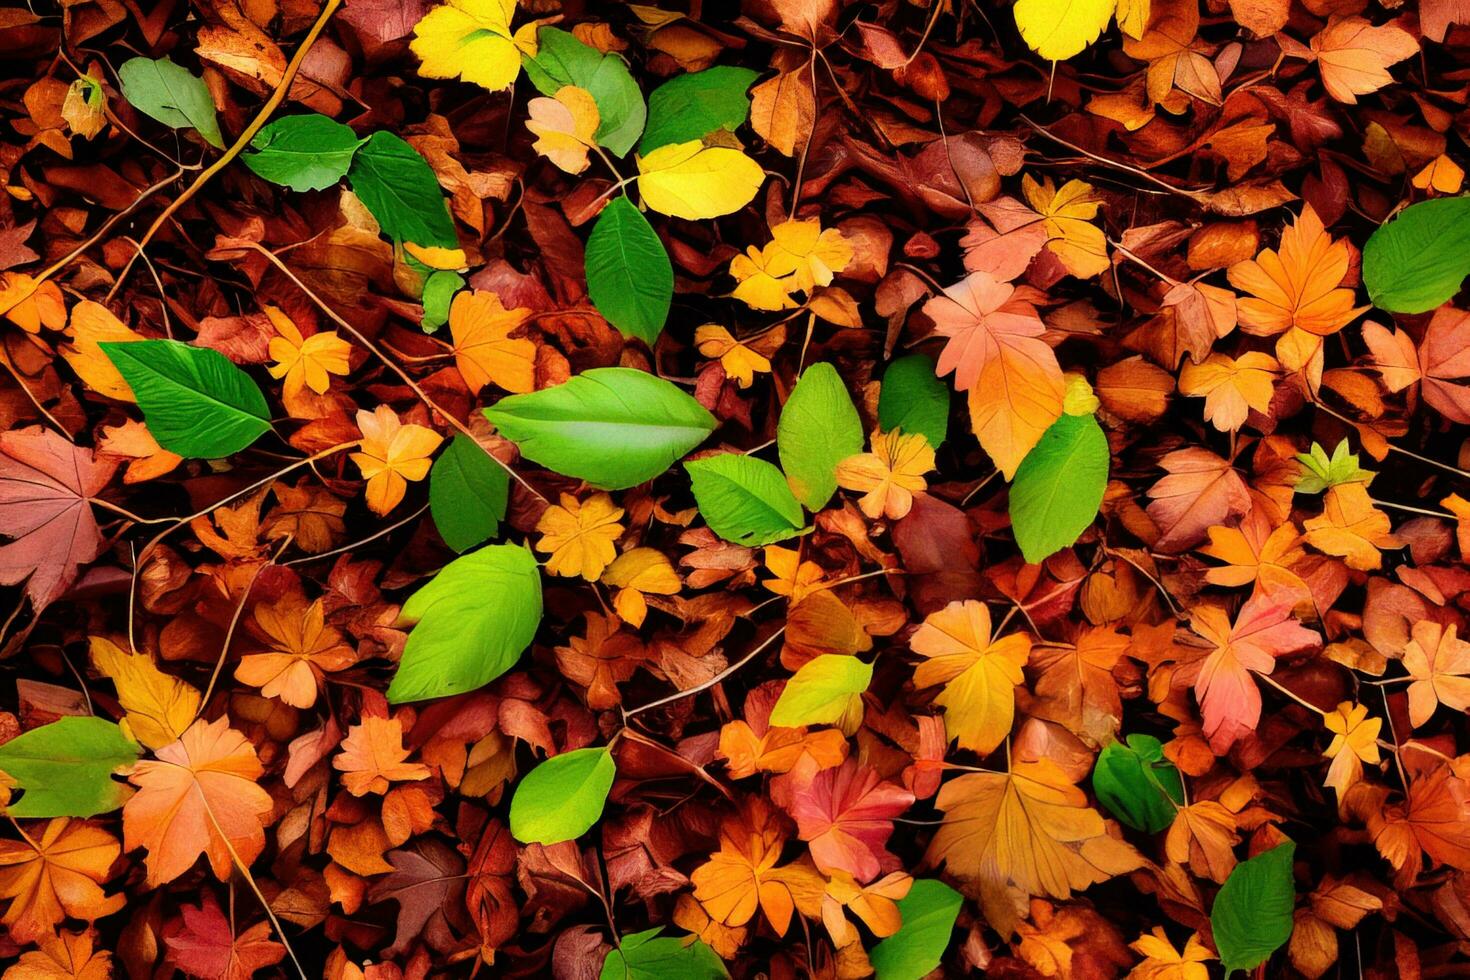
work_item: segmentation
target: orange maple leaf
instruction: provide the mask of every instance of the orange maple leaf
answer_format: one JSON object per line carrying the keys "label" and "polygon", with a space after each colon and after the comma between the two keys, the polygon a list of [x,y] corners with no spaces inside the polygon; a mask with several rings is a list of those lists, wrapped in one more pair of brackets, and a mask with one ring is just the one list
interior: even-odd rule
{"label": "orange maple leaf", "polygon": [[496,293],[476,290],[460,292],[454,299],[449,313],[449,325],[453,337],[456,365],[471,391],[477,393],[487,384],[492,382],[511,393],[528,393],[535,389],[536,345],[528,339],[509,337],[511,333],[524,325],[531,315],[531,309],[522,307],[507,311]]}
{"label": "orange maple leaf", "polygon": [[90,922],[120,910],[126,902],[125,895],[106,896],[101,885],[108,879],[110,867],[122,851],[114,836],[92,823],[66,818],[56,818],[47,823],[42,833],[25,841],[0,840],[0,898],[12,901],[1,922],[8,927],[11,937],[22,944],[52,934],[56,926],[68,917]]}
{"label": "orange maple leaf", "polygon": [[985,754],[994,750],[1010,732],[1014,717],[1016,687],[1024,681],[1022,670],[1031,652],[1031,639],[1019,632],[1000,638],[993,638],[989,608],[977,600],[956,601],[928,616],[909,641],[912,650],[926,659],[915,668],[914,683],[919,689],[943,683],[944,689],[935,699],[935,703],[945,708],[945,726],[950,740],[957,740],[961,747]]}
{"label": "orange maple leaf", "polygon": [[1378,569],[1382,563],[1381,549],[1403,547],[1402,542],[1391,533],[1391,522],[1387,515],[1375,507],[1362,483],[1347,483],[1331,487],[1325,495],[1323,515],[1304,521],[1306,543],[1327,554],[1345,558],[1349,567],[1364,571]]}
{"label": "orange maple leaf", "polygon": [[1407,692],[1411,725],[1417,728],[1427,723],[1440,704],[1461,712],[1470,709],[1470,644],[1458,638],[1456,625],[1443,626],[1430,620],[1420,620],[1412,625],[1411,639],[1404,650],[1402,663],[1412,680]]}
{"label": "orange maple leaf", "polygon": [[410,753],[403,745],[403,729],[400,719],[369,715],[362,718],[360,723],[351,727],[341,746],[341,751],[333,760],[334,768],[343,772],[343,786],[354,796],[385,793],[393,782],[421,780],[431,775],[431,770],[421,763],[410,763],[406,761]]}
{"label": "orange maple leaf", "polygon": [[1419,54],[1419,42],[1408,32],[1392,24],[1375,26],[1359,15],[1332,20],[1325,29],[1312,38],[1310,49],[1317,59],[1324,87],[1332,98],[1347,104],[1357,104],[1356,96],[1372,93],[1393,82],[1387,66]]}
{"label": "orange maple leaf", "polygon": [[244,655],[235,670],[235,679],[260,689],[264,697],[280,697],[284,703],[297,708],[308,708],[315,703],[326,673],[342,670],[357,661],[355,649],[345,643],[340,632],[326,623],[323,599],[319,599],[307,606],[303,595],[292,591],[273,603],[258,603],[253,612],[254,628],[270,646],[269,652]]}
{"label": "orange maple leaf", "polygon": [[799,906],[817,916],[826,882],[812,869],[795,864],[777,867],[787,836],[781,829],[779,813],[764,800],[754,796],[741,813],[727,818],[720,827],[720,849],[691,875],[695,898],[714,921],[733,928],[748,924],[759,908],[778,935],[786,934],[792,916]]}

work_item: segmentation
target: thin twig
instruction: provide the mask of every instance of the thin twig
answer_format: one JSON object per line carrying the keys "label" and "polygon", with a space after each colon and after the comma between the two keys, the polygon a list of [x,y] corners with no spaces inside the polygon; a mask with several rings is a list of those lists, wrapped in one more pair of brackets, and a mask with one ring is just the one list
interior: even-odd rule
{"label": "thin twig", "polygon": [[785,623],[744,657],[732,664],[715,676],[700,684],[646,704],[623,710],[624,721],[636,715],[698,694],[722,682],[737,672],[767,649],[774,641],[786,633]]}

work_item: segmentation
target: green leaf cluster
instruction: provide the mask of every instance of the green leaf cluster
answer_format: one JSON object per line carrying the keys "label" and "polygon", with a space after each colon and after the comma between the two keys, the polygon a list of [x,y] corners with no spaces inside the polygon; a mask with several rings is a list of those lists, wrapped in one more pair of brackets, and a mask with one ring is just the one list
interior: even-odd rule
{"label": "green leaf cluster", "polygon": [[1308,453],[1299,453],[1294,457],[1304,466],[1295,486],[1296,492],[1311,494],[1321,493],[1334,486],[1350,483],[1369,483],[1376,474],[1360,468],[1358,455],[1349,451],[1347,439],[1343,439],[1337,444],[1330,457],[1320,444],[1314,441]]}
{"label": "green leaf cluster", "polygon": [[1144,734],[1130,734],[1124,743],[1113,742],[1104,747],[1097,758],[1093,774],[1093,788],[1099,800],[1109,812],[1131,828],[1155,834],[1169,827],[1184,800],[1182,779],[1176,767],[1164,757],[1162,743],[1155,737]]}

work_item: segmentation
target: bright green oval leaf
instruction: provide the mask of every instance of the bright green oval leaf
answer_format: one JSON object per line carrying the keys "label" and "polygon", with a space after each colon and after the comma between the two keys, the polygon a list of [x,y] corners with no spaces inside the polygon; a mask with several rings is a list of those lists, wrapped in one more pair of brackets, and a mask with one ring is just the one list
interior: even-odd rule
{"label": "bright green oval leaf", "polygon": [[662,243],[642,213],[626,197],[620,196],[610,201],[600,214],[588,240],[585,252],[585,268],[590,297],[600,313],[625,336],[637,337],[652,346],[662,331],[670,309],[674,280],[672,266]]}
{"label": "bright green oval leaf", "polygon": [[506,513],[510,480],[505,469],[499,465],[471,438],[460,433],[434,463],[430,475],[430,507],[435,524],[446,544],[457,552],[463,552],[480,544],[495,534]]}
{"label": "bright green oval leaf", "polygon": [[804,525],[804,514],[785,477],[777,467],[756,457],[733,453],[727,453],[685,463],[698,509],[712,531],[727,541],[755,548],[799,534]]}
{"label": "bright green oval leaf", "polygon": [[878,980],[920,980],[938,967],[948,946],[957,916],[963,901],[962,896],[944,883],[933,879],[917,879],[913,884],[907,896],[898,902],[903,924],[898,932],[881,941],[869,951],[869,958]]}
{"label": "bright green oval leaf", "polygon": [[268,406],[257,384],[243,371],[216,350],[194,347],[172,339],[100,343],[100,347],[128,384],[144,416],[148,430],[161,447],[182,457],[220,459],[245,448],[270,428]]}
{"label": "bright green oval leaf", "polygon": [[590,369],[560,385],[540,391],[503,398],[484,413],[503,435],[515,442],[526,457],[562,475],[576,477],[602,489],[624,489],[653,479],[707,438],[717,422],[697,401],[668,381],[630,367]]}
{"label": "bright green oval leaf", "polygon": [[787,683],[770,714],[770,724],[784,727],[794,727],[824,724],[837,724],[849,711],[854,701],[868,688],[873,672],[872,666],[850,655],[822,654],[801,666]]}
{"label": "bright green oval leaf", "polygon": [[319,113],[283,117],[265,126],[250,142],[252,151],[241,156],[242,162],[260,177],[300,192],[321,189],[335,185],[347,174],[357,149],[364,143],[349,127]]}
{"label": "bright green oval leaf", "polygon": [[1107,483],[1110,459],[1107,440],[1093,415],[1063,415],[1051,425],[1019,465],[1009,492],[1009,510],[1016,539],[1027,562],[1038,563],[1058,550],[1070,546],[1095,518]]}
{"label": "bright green oval leaf", "polygon": [[29,818],[70,816],[86,817],[117,810],[131,793],[126,785],[112,778],[115,772],[136,762],[141,750],[138,744],[124,734],[117,724],[95,717],[68,717],[26,732],[0,746],[0,771],[10,776],[25,793],[6,810],[11,816]]}
{"label": "bright green oval leaf", "polygon": [[509,818],[512,835],[522,843],[554,844],[578,838],[594,825],[601,816],[616,773],[616,766],[608,747],[593,747],[566,752],[548,759],[529,772],[517,786],[511,801]]}
{"label": "bright green oval leaf", "polygon": [[648,125],[639,144],[639,154],[646,154],[664,145],[701,139],[721,129],[733,132],[746,122],[752,104],[747,91],[759,74],[753,70],[730,66],[717,66],[703,71],[677,76],[654,90],[648,98]]}
{"label": "bright green oval leaf", "polygon": [[1098,756],[1093,773],[1093,789],[1106,809],[1128,826],[1150,833],[1156,833],[1170,826],[1180,806],[1184,803],[1182,782],[1177,768],[1164,757],[1162,745],[1157,738],[1144,734],[1131,734],[1125,744],[1114,742],[1104,747]]}
{"label": "bright green oval leaf", "polygon": [[378,222],[384,234],[398,242],[409,242],[423,246],[458,248],[458,239],[444,197],[433,170],[411,145],[388,131],[379,131],[372,134],[355,154],[347,173],[353,191]]}
{"label": "bright green oval leaf", "polygon": [[492,681],[512,667],[532,641],[543,614],[540,571],[533,555],[525,548],[517,545],[491,545],[452,561],[404,603],[399,622],[413,624],[397,671],[386,693],[390,702],[399,703],[448,696],[474,690]]}
{"label": "bright green oval leaf", "polygon": [[923,434],[931,446],[937,449],[947,438],[950,399],[949,388],[935,375],[935,361],[925,354],[912,354],[893,361],[884,374],[879,394],[878,415],[880,428],[885,432],[899,431]]}
{"label": "bright green oval leaf", "polygon": [[542,95],[553,96],[562,86],[573,85],[588,90],[597,106],[600,120],[595,136],[597,143],[622,157],[631,149],[643,131],[647,112],[640,89],[622,59],[615,54],[604,53],[582,42],[568,32],[552,27],[543,26],[537,31],[538,51],[534,57],[524,56],[523,63],[528,77]]}
{"label": "bright green oval leaf", "polygon": [[619,945],[609,951],[600,970],[599,980],[721,980],[729,976],[723,963],[710,947],[693,935],[658,937],[662,927],[655,928],[623,937]]}
{"label": "bright green oval leaf", "polygon": [[1362,278],[1374,305],[1386,311],[1412,314],[1432,311],[1455,296],[1470,270],[1470,197],[1449,197],[1420,202],[1403,210],[1395,218],[1373,232],[1362,250]]}
{"label": "bright green oval leaf", "polygon": [[817,363],[803,373],[782,410],[777,430],[777,446],[780,460],[794,495],[809,511],[816,512],[825,506],[837,488],[835,470],[840,461],[863,451],[864,435],[861,422],[847,389],[836,369],[830,363]]}
{"label": "bright green oval leaf", "polygon": [[1216,946],[1228,975],[1238,970],[1248,971],[1263,963],[1290,938],[1293,928],[1293,911],[1296,899],[1293,872],[1294,842],[1288,841],[1236,866],[1216,896],[1210,919]]}
{"label": "bright green oval leaf", "polygon": [[203,80],[166,57],[158,60],[136,57],[123,63],[118,70],[123,97],[137,109],[157,121],[176,129],[192,127],[211,145],[223,150],[224,144],[218,124],[215,105]]}

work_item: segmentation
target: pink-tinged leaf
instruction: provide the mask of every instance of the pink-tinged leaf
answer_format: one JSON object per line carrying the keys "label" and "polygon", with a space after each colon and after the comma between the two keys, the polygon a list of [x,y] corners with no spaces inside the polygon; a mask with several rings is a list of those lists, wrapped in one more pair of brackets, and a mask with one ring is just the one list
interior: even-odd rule
{"label": "pink-tinged leaf", "polygon": [[1044,343],[1034,340],[1044,333],[1045,328],[1037,313],[1036,304],[1044,300],[1044,295],[1031,287],[1014,285],[997,279],[987,272],[979,271],[945,290],[943,294],[925,303],[924,312],[934,320],[936,333],[949,338],[938,360],[937,374],[941,376],[954,372],[956,390],[967,391],[980,377],[985,366],[1001,356],[1001,347],[1036,348],[1032,360],[1055,362],[1055,357]]}
{"label": "pink-tinged leaf", "polygon": [[1434,313],[1419,350],[1419,365],[1422,376],[1422,392],[1425,401],[1452,421],[1462,424],[1470,424],[1470,386],[1455,382],[1470,379],[1470,313],[1446,305]]}
{"label": "pink-tinged leaf", "polygon": [[1225,460],[1203,448],[1191,447],[1168,453],[1158,464],[1168,473],[1149,489],[1148,496],[1153,499],[1146,510],[1159,529],[1161,536],[1155,546],[1158,550],[1172,553],[1182,551],[1204,539],[1209,527],[1227,524],[1246,513],[1252,503],[1248,487],[1238,472]]}
{"label": "pink-tinged leaf", "polygon": [[915,799],[914,794],[898,785],[884,781],[873,768],[850,758],[842,766],[820,771],[803,783],[805,773],[793,772],[798,785],[793,793],[790,811],[797,822],[800,839],[808,841],[813,861],[822,872],[830,874],[835,870],[846,871],[862,883],[875,878],[883,869],[885,860],[896,867],[894,858],[884,848],[894,828],[893,819],[911,806]]}
{"label": "pink-tinged leaf", "polygon": [[968,272],[984,271],[999,280],[1010,281],[1020,277],[1049,240],[1043,216],[1013,197],[1001,196],[993,201],[976,205],[984,220],[976,219],[969,224],[967,233],[959,243],[965,249],[964,266]]}

